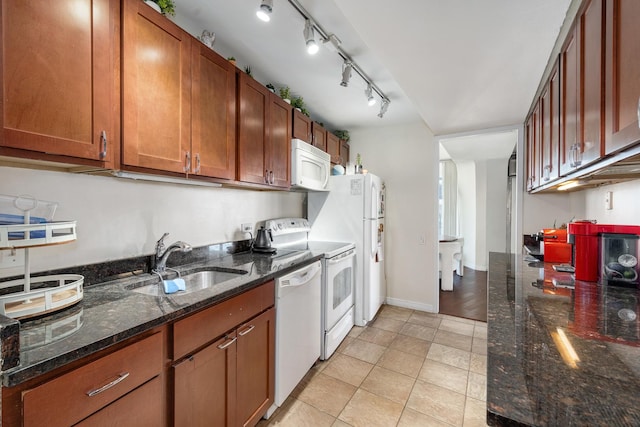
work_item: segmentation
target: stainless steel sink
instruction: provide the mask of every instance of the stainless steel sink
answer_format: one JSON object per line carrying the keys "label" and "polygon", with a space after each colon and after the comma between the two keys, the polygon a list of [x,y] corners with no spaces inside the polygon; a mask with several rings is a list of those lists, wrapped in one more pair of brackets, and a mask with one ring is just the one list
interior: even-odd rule
{"label": "stainless steel sink", "polygon": [[214,286],[231,280],[248,273],[248,271],[232,269],[209,269],[180,276],[185,280],[186,290],[170,294],[165,294],[163,284],[157,279],[140,286],[133,285],[127,288],[134,292],[155,296],[176,295],[181,295],[210,288]]}

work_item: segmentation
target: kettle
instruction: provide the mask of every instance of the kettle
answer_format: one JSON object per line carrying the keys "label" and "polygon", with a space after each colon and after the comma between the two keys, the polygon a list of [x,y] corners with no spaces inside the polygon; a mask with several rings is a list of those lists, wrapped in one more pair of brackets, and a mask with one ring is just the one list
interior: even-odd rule
{"label": "kettle", "polygon": [[257,231],[256,236],[253,247],[260,250],[267,250],[271,249],[271,242],[273,241],[271,229],[266,229],[262,225],[261,228]]}

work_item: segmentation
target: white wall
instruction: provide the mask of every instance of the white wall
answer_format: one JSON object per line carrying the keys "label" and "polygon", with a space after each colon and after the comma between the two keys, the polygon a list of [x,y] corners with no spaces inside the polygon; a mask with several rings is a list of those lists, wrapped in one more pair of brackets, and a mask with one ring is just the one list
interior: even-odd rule
{"label": "white wall", "polygon": [[[629,182],[606,186],[584,191],[585,203],[585,219],[596,219],[598,223],[607,224],[617,224],[640,225],[640,180],[629,181]],[[605,194],[608,190],[612,192],[613,210],[606,210],[604,204]]]}
{"label": "white wall", "polygon": [[[53,220],[76,220],[78,237],[75,242],[62,245],[30,249],[33,272],[126,258],[153,253],[157,239],[169,231],[168,244],[179,239],[196,246],[249,238],[238,231],[242,223],[256,223],[270,218],[292,216],[302,216],[304,193],[260,191],[199,187],[161,183],[148,183],[114,178],[5,167],[0,167],[0,194],[11,195],[29,194],[36,198],[60,203]],[[0,278],[23,273],[22,268],[0,268]]]}
{"label": "white wall", "polygon": [[507,226],[507,194],[508,178],[507,173],[508,163],[508,159],[492,159],[486,161],[486,195],[486,234],[485,265],[488,265],[488,252],[505,252],[507,249],[506,244]]}
{"label": "white wall", "polygon": [[506,252],[506,234],[507,184],[507,167],[508,159],[487,159],[475,161],[456,161],[458,172],[458,186],[460,231],[459,235],[464,238],[464,265],[475,270],[486,271],[488,267],[488,253],[492,251],[499,252]]}
{"label": "white wall", "polygon": [[477,227],[477,206],[476,202],[477,198],[476,177],[476,163],[472,161],[457,161],[456,164],[458,175],[458,207],[459,229],[459,236],[464,237],[463,260],[463,264],[471,268],[476,269],[476,265]]}
{"label": "white wall", "polygon": [[[437,313],[439,294],[438,269],[437,200],[438,170],[438,146],[429,127],[421,123],[375,129],[351,131],[350,153],[352,162],[359,152],[362,157],[363,167],[383,178],[386,184],[385,253],[385,264],[387,283],[387,303]],[[425,237],[425,244],[420,244],[420,235]]]}
{"label": "white wall", "polygon": [[545,194],[530,194],[524,191],[523,198],[523,209],[522,213],[523,223],[522,232],[525,234],[531,234],[536,233],[544,228],[553,228],[553,226],[559,227],[563,224],[567,223],[572,219],[585,219],[585,191],[577,191],[575,192],[560,192]]}

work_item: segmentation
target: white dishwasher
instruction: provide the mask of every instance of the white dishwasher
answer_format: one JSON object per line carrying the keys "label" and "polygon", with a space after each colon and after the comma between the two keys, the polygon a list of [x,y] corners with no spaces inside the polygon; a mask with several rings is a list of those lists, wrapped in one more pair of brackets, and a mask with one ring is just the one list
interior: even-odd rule
{"label": "white dishwasher", "polygon": [[317,261],[282,277],[276,279],[276,303],[275,402],[264,418],[270,417],[277,407],[281,406],[295,387],[319,358],[321,350],[321,262]]}

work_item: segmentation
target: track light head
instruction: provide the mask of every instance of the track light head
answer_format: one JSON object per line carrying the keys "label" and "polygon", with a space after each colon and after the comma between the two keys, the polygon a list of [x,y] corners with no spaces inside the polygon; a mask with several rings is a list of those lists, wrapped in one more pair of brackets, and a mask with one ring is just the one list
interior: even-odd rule
{"label": "track light head", "polygon": [[379,119],[380,118],[383,118],[384,114],[387,112],[388,107],[390,103],[390,100],[386,98],[383,98],[382,101],[380,111],[378,114]]}
{"label": "track light head", "polygon": [[316,54],[319,50],[319,46],[316,42],[313,27],[313,25],[309,19],[306,19],[305,23],[305,27],[303,33],[305,40],[307,48],[307,52],[312,55]]}
{"label": "track light head", "polygon": [[371,83],[368,83],[367,89],[365,90],[365,94],[367,98],[368,106],[372,106],[375,105],[376,101],[376,100],[373,95],[373,92]]}
{"label": "track light head", "polygon": [[261,20],[265,22],[269,22],[270,20],[270,16],[272,12],[273,2],[273,0],[262,0],[260,5],[256,13],[257,17]]}
{"label": "track light head", "polygon": [[352,66],[353,67],[351,62],[346,60],[343,64],[342,75],[342,80],[340,84],[340,85],[344,87],[348,87],[349,81],[351,77],[352,70]]}

